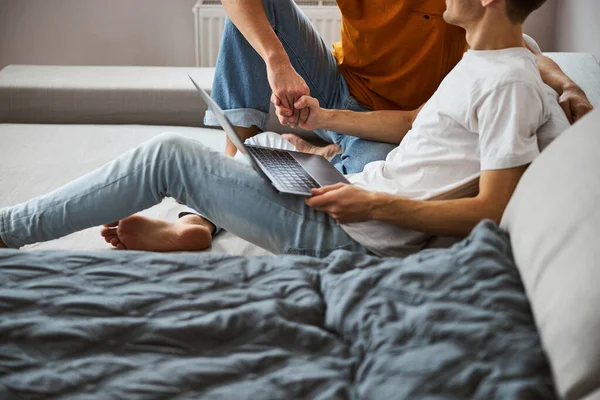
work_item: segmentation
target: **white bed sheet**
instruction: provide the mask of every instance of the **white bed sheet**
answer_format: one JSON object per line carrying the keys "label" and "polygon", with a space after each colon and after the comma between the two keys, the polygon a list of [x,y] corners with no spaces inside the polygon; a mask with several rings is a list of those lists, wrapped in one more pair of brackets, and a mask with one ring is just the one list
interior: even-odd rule
{"label": "white bed sheet", "polygon": [[[219,151],[223,151],[225,143],[224,133],[217,130],[197,128],[125,125],[121,126],[107,125],[52,125],[0,124],[0,208],[16,204],[48,192],[100,166],[141,143],[163,132],[175,132],[198,140]],[[26,246],[26,250],[39,249],[70,249],[100,251],[110,250],[111,246],[105,243],[99,233],[101,227],[96,227],[53,241]],[[262,255],[270,253],[227,232],[217,235],[210,252],[246,255]],[[162,203],[139,214],[169,220],[176,220],[178,213],[185,208],[171,199],[167,199]]]}

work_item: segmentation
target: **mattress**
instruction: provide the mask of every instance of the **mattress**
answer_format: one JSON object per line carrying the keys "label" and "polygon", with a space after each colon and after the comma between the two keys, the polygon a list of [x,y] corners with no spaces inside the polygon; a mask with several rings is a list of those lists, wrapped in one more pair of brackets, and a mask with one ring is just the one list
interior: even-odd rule
{"label": "mattress", "polygon": [[0,251],[0,399],[10,399],[242,399],[551,399],[555,397],[550,371],[511,252],[508,236],[490,221],[481,223],[469,238],[449,249],[429,250],[405,259],[383,259],[339,251],[324,259],[293,256],[248,258],[214,254],[160,254],[133,252]]}
{"label": "mattress", "polygon": [[[147,140],[163,132],[174,132],[197,140],[219,151],[223,152],[225,145],[225,134],[221,131],[202,128],[125,125],[49,125],[27,124],[0,124],[0,208],[13,205],[51,191],[64,184],[110,161],[119,155]],[[111,246],[105,243],[99,235],[100,227],[96,227],[53,241],[26,246],[25,250],[72,249],[102,251],[110,250]],[[216,237],[209,252],[226,253],[240,255],[265,255],[270,253],[224,231]],[[176,203],[173,199],[166,199],[163,203],[139,213],[146,216],[175,221],[178,215],[185,207]]]}

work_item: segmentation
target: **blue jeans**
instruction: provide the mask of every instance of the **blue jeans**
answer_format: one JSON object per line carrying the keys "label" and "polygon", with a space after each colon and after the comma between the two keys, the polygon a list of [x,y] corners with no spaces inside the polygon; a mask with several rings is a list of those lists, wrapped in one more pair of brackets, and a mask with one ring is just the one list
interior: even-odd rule
{"label": "blue jeans", "polygon": [[213,151],[197,141],[169,133],[158,136],[125,154],[114,161],[48,194],[18,205],[0,210],[0,238],[9,247],[18,248],[28,244],[55,239],[77,231],[119,220],[157,204],[167,197],[173,197],[201,212],[213,221],[236,235],[277,254],[301,254],[322,257],[337,249],[366,253],[364,247],[349,237],[334,219],[305,205],[303,197],[280,194],[251,168],[237,161]]}
{"label": "blue jeans", "polygon": [[[338,67],[336,59],[306,17],[292,0],[263,0],[264,9],[270,23],[285,49],[295,70],[303,77],[310,89],[311,95],[319,100],[322,107],[330,109],[346,109],[354,111],[368,111],[352,97],[345,80]],[[216,68],[216,72],[212,90],[212,97],[225,111],[228,118],[233,125],[246,128],[254,126],[265,132],[269,116],[271,90],[268,81],[265,63],[230,20],[226,20],[223,37]],[[369,141],[334,132],[320,130],[315,133],[328,142],[338,144],[342,149],[342,154],[332,160],[333,165],[344,174],[362,172],[365,165],[371,162],[385,159],[388,153],[398,146],[386,143]],[[204,123],[209,126],[219,126],[218,122],[211,111],[207,111]]]}

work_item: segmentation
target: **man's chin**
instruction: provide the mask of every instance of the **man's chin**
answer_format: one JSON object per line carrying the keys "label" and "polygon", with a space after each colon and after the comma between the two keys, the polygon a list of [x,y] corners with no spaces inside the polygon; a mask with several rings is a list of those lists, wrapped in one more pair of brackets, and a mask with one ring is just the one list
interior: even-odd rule
{"label": "man's chin", "polygon": [[449,24],[454,25],[458,25],[457,21],[448,10],[446,10],[443,15],[443,19]]}

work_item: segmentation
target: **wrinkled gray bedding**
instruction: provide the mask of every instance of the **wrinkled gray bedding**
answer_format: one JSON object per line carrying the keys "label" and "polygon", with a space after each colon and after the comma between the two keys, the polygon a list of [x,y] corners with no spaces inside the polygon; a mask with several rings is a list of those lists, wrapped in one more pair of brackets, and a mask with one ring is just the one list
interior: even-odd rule
{"label": "wrinkled gray bedding", "polygon": [[344,399],[348,398],[391,399],[445,398],[514,399],[552,398],[554,394],[550,372],[511,253],[508,239],[492,222],[484,222],[464,241],[449,250],[430,250],[406,259],[383,259],[338,252],[323,260],[304,257],[267,257],[254,259],[210,254],[164,255],[140,253],[97,253],[0,251],[0,398],[185,399],[189,398],[258,399]]}

